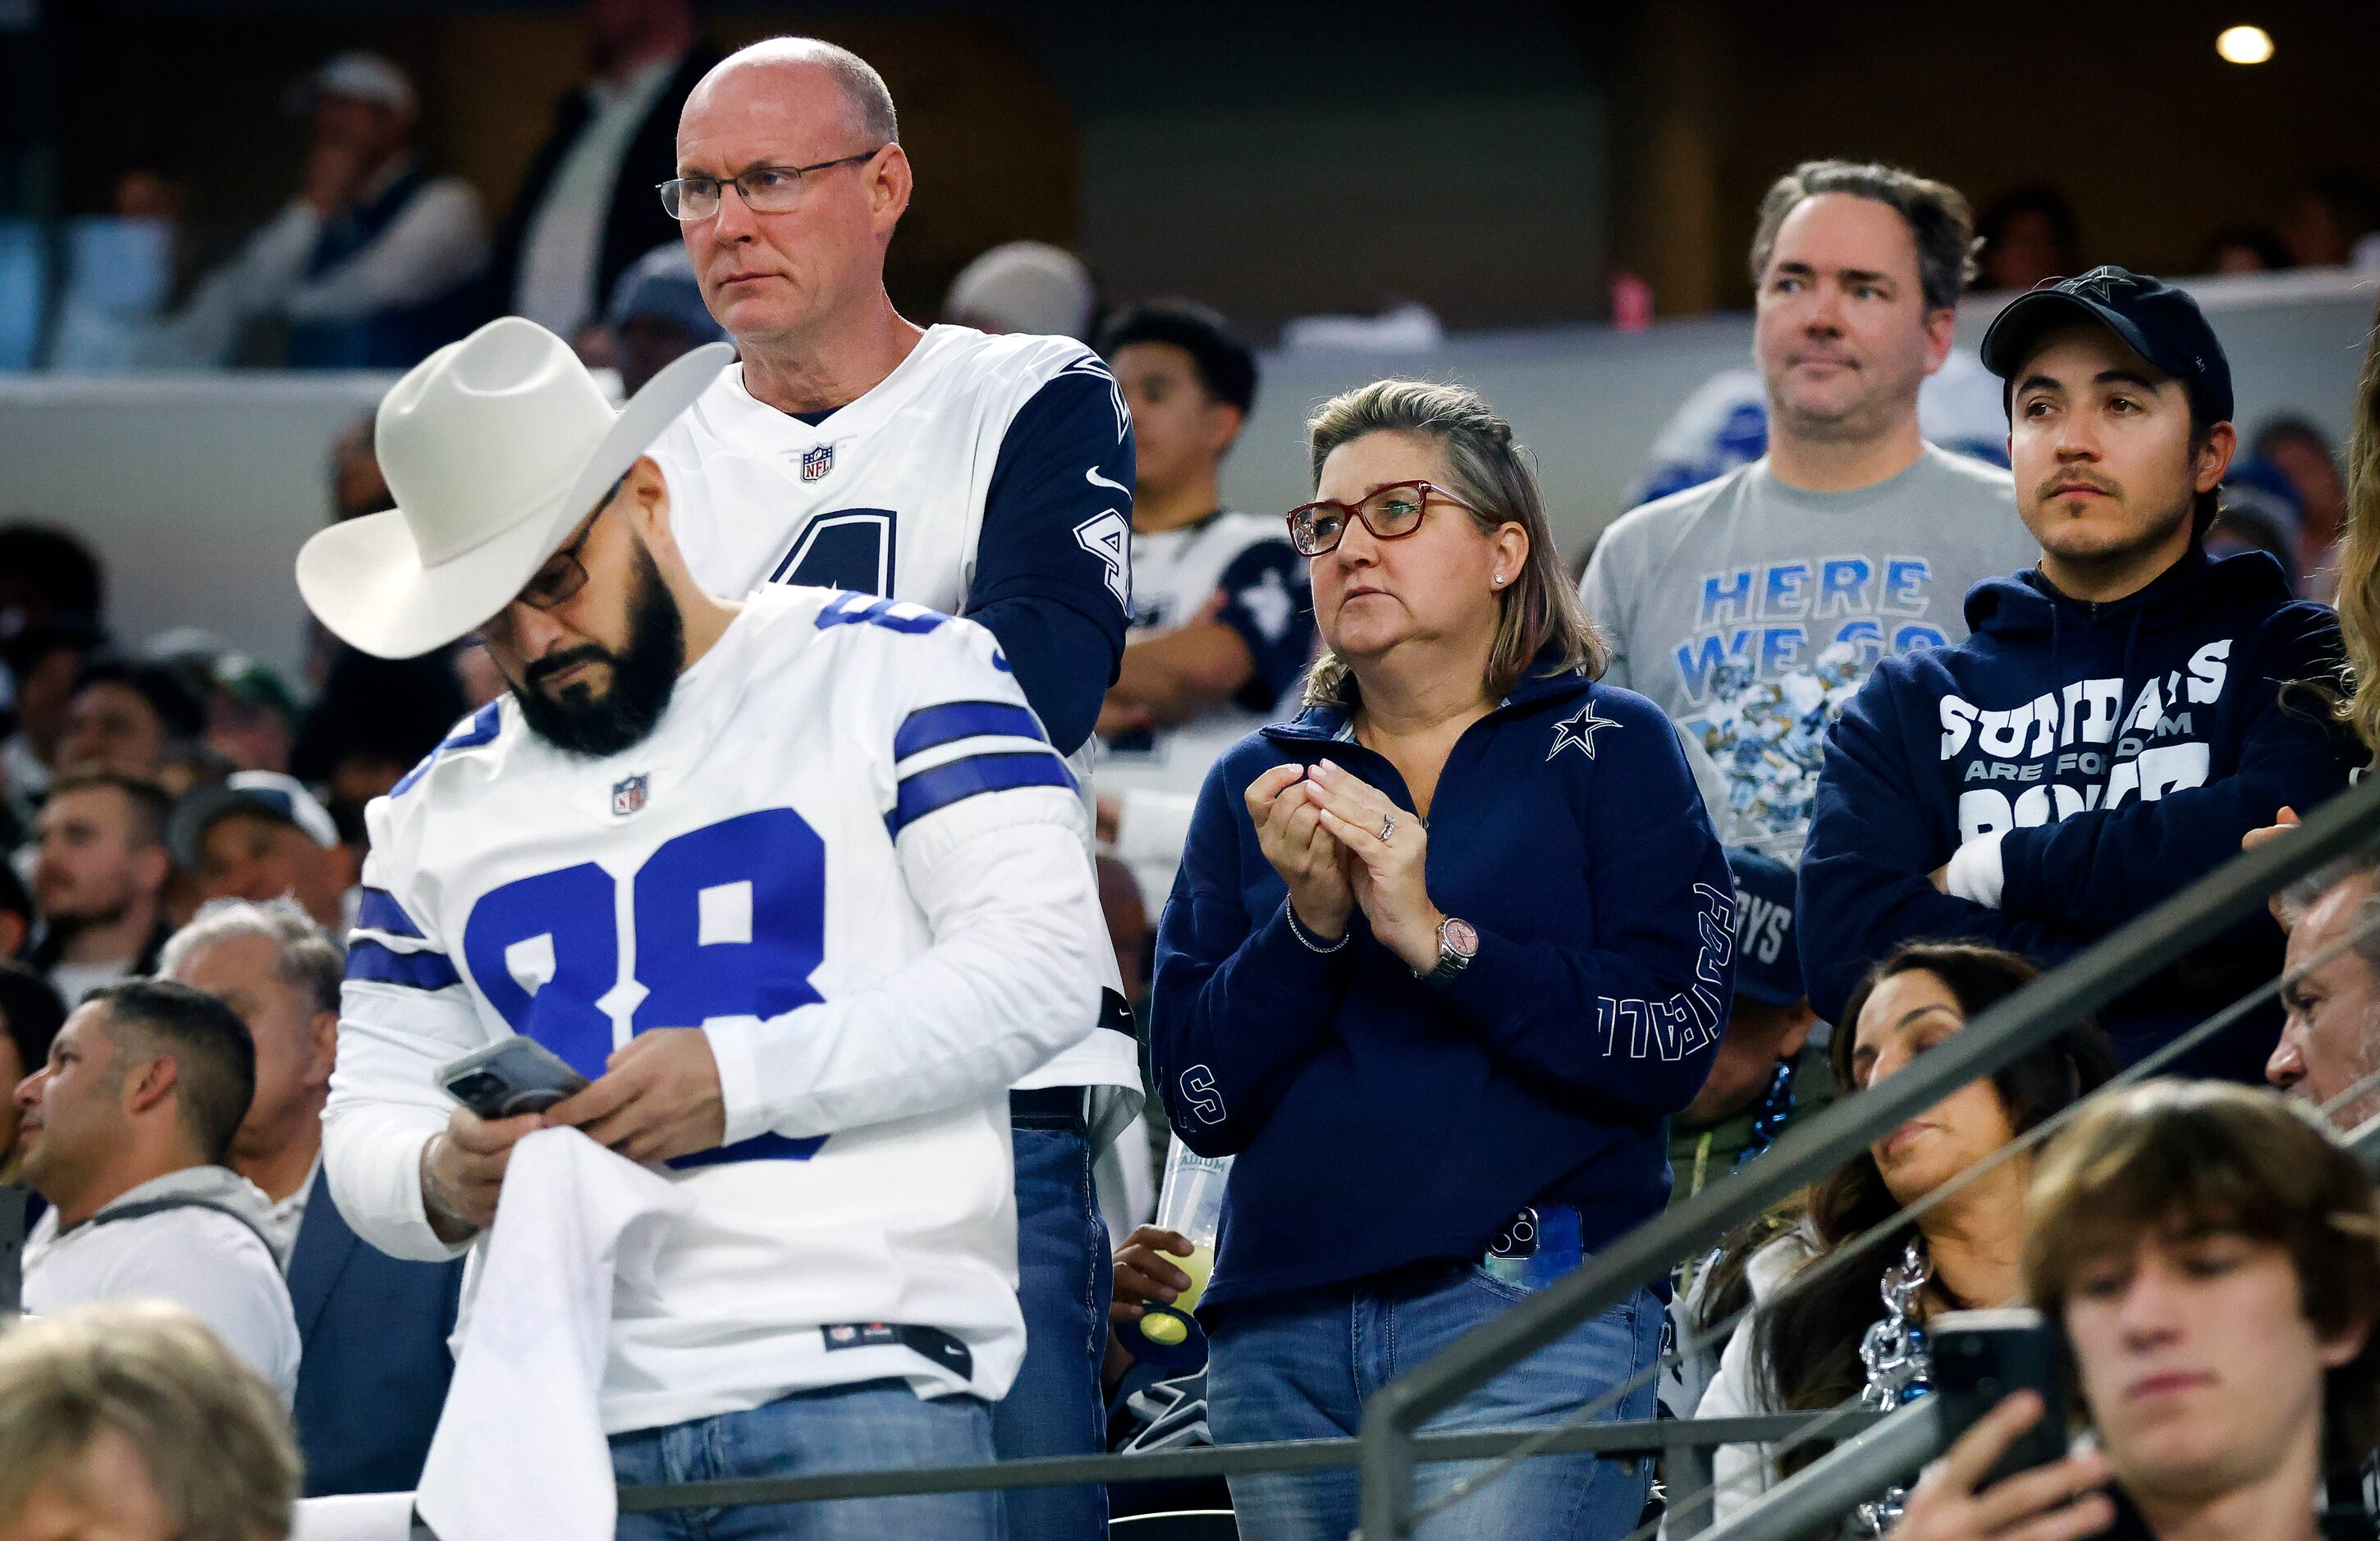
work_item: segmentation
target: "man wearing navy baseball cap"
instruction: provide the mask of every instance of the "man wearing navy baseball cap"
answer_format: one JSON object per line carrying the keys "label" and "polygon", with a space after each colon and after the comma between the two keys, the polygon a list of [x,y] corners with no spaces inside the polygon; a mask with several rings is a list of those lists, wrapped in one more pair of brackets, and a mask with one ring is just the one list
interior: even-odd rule
{"label": "man wearing navy baseball cap", "polygon": [[[2205,874],[2285,807],[2302,812],[2341,788],[2356,758],[2324,716],[2283,698],[2286,682],[2334,677],[2341,662],[2338,624],[2328,608],[2293,600],[2282,567],[2262,551],[2212,559],[2202,546],[2236,442],[2229,364],[2198,305],[2180,289],[2118,268],[2106,267],[2020,295],[1997,318],[1982,343],[1983,362],[2004,381],[2018,510],[2044,552],[2035,570],[1978,585],[1966,598],[1969,641],[1883,662],[1831,733],[1800,880],[1802,954],[1815,1009],[1831,1020],[1868,965],[1909,938],[1976,938],[2054,965]],[[2100,1016],[2126,1063],[2139,1060],[2279,967],[2281,937],[2262,916],[2110,1005]],[[2180,1059],[2178,1072],[2253,1081],[2279,1025],[2270,1011],[2247,1016]]]}

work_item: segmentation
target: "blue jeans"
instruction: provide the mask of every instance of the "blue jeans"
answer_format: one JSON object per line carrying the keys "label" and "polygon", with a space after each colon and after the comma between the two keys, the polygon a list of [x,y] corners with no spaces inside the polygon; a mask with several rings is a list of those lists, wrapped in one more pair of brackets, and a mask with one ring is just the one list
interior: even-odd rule
{"label": "blue jeans", "polygon": [[[970,1395],[922,1401],[900,1379],[882,1379],[798,1393],[755,1409],[612,1438],[614,1475],[625,1486],[978,1463],[994,1458],[988,1404]],[[617,1541],[876,1541],[888,1536],[951,1537],[960,1541],[1002,1541],[1006,1534],[995,1496],[978,1492],[620,1514]]]}
{"label": "blue jeans", "polygon": [[[1111,1257],[1093,1190],[1091,1150],[1081,1133],[1017,1127],[1013,1132],[1018,1219],[1019,1300],[1027,1330],[1026,1356],[1008,1394],[992,1409],[992,1438],[1000,1459],[1099,1454],[1105,1449],[1105,1407],[1099,1377],[1111,1284]],[[1009,1534],[1016,1541],[1102,1541],[1108,1531],[1107,1499],[1102,1486],[1010,1488],[1002,1495]]]}
{"label": "blue jeans", "polygon": [[[1499,1316],[1528,1292],[1458,1265],[1417,1280],[1327,1288],[1220,1311],[1209,1328],[1209,1427],[1218,1445],[1354,1436],[1359,1431],[1366,1401],[1384,1382],[1436,1354],[1465,1331]],[[1650,1462],[1570,1454],[1532,1458],[1417,1527],[1421,1541],[1475,1537],[1537,1541],[1604,1541],[1624,1535],[1636,1525],[1650,1486]],[[1565,1336],[1427,1423],[1428,1431],[1502,1429],[1553,1425],[1652,1364],[1658,1352],[1664,1313],[1650,1292],[1644,1292]],[[1342,1541],[1359,1521],[1359,1478],[1353,1467],[1232,1477],[1230,1484],[1244,1541]],[[1415,1503],[1426,1506],[1484,1462],[1439,1462],[1416,1466]],[[1655,1409],[1651,1377],[1600,1415],[1603,1420],[1650,1418]]]}

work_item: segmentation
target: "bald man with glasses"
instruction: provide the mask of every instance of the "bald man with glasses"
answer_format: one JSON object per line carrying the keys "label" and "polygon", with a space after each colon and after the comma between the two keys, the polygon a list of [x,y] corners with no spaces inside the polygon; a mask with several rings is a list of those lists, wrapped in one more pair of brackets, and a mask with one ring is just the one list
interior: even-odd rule
{"label": "bald man with glasses", "polygon": [[[678,541],[698,582],[731,599],[772,583],[820,586],[907,601],[977,621],[991,633],[1029,704],[1087,791],[1087,742],[1121,657],[1130,608],[1134,446],[1125,402],[1105,363],[1075,339],[917,326],[896,312],[883,285],[884,254],[914,187],[892,98],[878,72],[852,53],[814,39],[773,39],[729,56],[695,88],[679,124],[676,176],[660,186],[663,207],[678,220],[706,304],[741,356],[650,450],[669,479]],[[1013,1089],[1021,1299],[1030,1335],[1024,1370],[994,1417],[1002,1457],[1097,1453],[1105,1442],[1099,1378],[1111,1278],[1092,1170],[1141,1102],[1137,1046],[1118,978],[1111,976],[1099,1029]],[[1015,1489],[1006,1502],[1010,1534],[1064,1541],[1105,1535],[1104,1495],[1090,1487]]]}

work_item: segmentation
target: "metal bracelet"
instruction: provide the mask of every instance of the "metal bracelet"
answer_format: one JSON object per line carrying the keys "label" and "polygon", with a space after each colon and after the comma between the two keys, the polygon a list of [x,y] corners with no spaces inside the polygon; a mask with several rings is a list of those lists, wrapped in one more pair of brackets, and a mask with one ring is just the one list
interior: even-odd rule
{"label": "metal bracelet", "polygon": [[1330,954],[1345,947],[1352,936],[1352,929],[1345,932],[1334,942],[1325,945],[1313,939],[1300,924],[1294,913],[1293,904],[1284,898],[1284,914],[1293,935],[1310,951],[1319,954]]}
{"label": "metal bracelet", "polygon": [[437,1230],[439,1220],[462,1230],[466,1235],[473,1235],[482,1229],[453,1208],[433,1174],[433,1159],[438,1145],[447,1137],[443,1130],[424,1144],[419,1161],[419,1174],[426,1215],[431,1222],[433,1234]]}

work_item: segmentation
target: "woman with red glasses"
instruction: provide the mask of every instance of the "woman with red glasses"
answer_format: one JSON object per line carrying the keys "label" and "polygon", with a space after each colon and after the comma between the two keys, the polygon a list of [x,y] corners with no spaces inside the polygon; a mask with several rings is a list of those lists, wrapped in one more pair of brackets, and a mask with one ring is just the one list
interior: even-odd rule
{"label": "woman with red glasses", "polygon": [[[1354,1435],[1370,1394],[1661,1209],[1669,1184],[1662,1120],[1690,1101],[1708,1069],[1731,993],[1732,885],[1673,731],[1652,702],[1596,682],[1606,655],[1562,572],[1536,483],[1507,425],[1468,389],[1390,380],[1334,398],[1308,423],[1317,499],[1288,516],[1293,542],[1307,557],[1323,651],[1307,678],[1303,714],[1245,738],[1220,759],[1202,789],[1181,872],[1160,929],[1151,1031],[1153,1070],[1177,1135],[1201,1155],[1233,1155],[1214,1274],[1198,1310],[1209,1336],[1208,1422],[1219,1443]],[[1643,1463],[1568,1455],[1531,1459],[1459,1496],[1475,1465],[1426,1463],[1416,1476],[1421,1536],[1619,1537],[1635,1525],[1649,1480]],[[1598,1404],[1605,1418],[1651,1416],[1662,1306],[1644,1289],[1433,1419],[1433,1430],[1548,1425]],[[1242,1535],[1255,1541],[1346,1535],[1358,1518],[1355,1471],[1342,1467],[1232,1479]]]}

